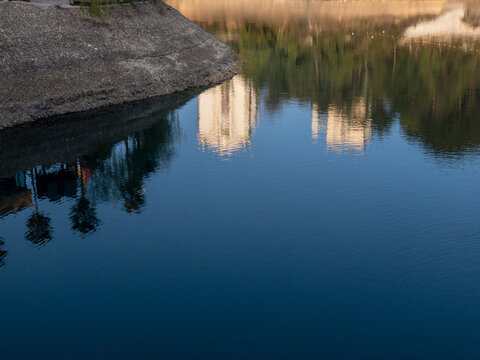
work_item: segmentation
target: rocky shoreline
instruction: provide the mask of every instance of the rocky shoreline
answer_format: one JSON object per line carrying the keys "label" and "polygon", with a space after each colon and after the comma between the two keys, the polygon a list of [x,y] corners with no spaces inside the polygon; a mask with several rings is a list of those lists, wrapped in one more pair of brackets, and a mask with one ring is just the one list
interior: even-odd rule
{"label": "rocky shoreline", "polygon": [[45,118],[169,94],[192,88],[208,86],[221,82],[233,76],[240,70],[241,60],[230,48],[165,4],[153,5],[144,2],[135,6],[126,5],[112,7],[106,21],[102,22],[86,15],[78,8],[39,7],[28,3],[14,2],[0,2],[0,75],[2,82],[0,89],[0,129]]}

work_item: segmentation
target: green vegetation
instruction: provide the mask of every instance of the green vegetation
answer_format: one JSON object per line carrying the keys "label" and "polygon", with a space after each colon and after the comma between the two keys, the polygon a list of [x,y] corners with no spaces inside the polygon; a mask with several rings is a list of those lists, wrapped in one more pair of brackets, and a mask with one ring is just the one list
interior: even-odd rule
{"label": "green vegetation", "polygon": [[110,6],[115,4],[118,2],[115,0],[90,0],[88,1],[81,1],[80,4],[82,10],[87,13],[91,16],[100,19],[101,21],[105,21],[106,16],[109,16]]}
{"label": "green vegetation", "polygon": [[[80,6],[83,11],[89,14],[89,15],[102,21],[106,20],[110,13],[110,7],[117,4],[127,4],[133,7],[135,7],[138,2],[146,2],[139,0],[80,0]],[[154,4],[163,3],[163,0],[148,0],[149,3]]]}

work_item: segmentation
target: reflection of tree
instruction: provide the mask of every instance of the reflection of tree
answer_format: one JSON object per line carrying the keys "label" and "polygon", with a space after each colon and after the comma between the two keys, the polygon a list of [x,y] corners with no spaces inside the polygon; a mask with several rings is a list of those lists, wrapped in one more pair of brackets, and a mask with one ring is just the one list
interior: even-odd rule
{"label": "reflection of tree", "polygon": [[[148,114],[157,117],[155,121],[149,120],[150,127],[136,132],[119,142],[101,143],[92,151],[80,158],[76,166],[66,163],[58,163],[49,167],[35,168],[29,171],[33,196],[34,210],[26,221],[25,238],[37,245],[43,245],[52,239],[53,229],[51,225],[51,219],[39,210],[39,199],[45,197],[52,201],[57,201],[64,197],[75,198],[75,202],[69,213],[72,230],[84,234],[95,232],[100,223],[95,207],[96,201],[120,202],[124,210],[128,212],[141,212],[146,203],[144,187],[145,178],[150,174],[167,166],[174,154],[174,138],[179,132],[177,119],[173,111]],[[2,250],[0,245],[0,261],[5,257],[6,251]],[[80,194],[77,198],[78,188],[80,183]],[[79,183],[77,177],[82,178]],[[89,186],[84,185],[88,181]]]}
{"label": "reflection of tree", "polygon": [[91,168],[96,168],[90,180],[89,193],[92,199],[108,201],[118,200],[126,212],[141,212],[146,203],[144,189],[144,180],[147,176],[160,168],[167,166],[174,154],[174,145],[173,140],[178,130],[174,113],[170,113],[166,118],[162,119],[149,129],[140,131],[130,136],[123,141],[109,148],[99,148],[96,153],[91,153],[82,160]]}
{"label": "reflection of tree", "polygon": [[96,215],[96,210],[93,204],[86,198],[85,193],[85,186],[83,182],[81,182],[80,187],[81,192],[77,202],[72,208],[70,212],[70,218],[72,222],[72,229],[81,233],[81,234],[85,234],[96,231],[96,229],[100,222]]}
{"label": "reflection of tree", "polygon": [[36,169],[31,169],[31,176],[32,186],[34,197],[34,211],[31,216],[27,219],[26,226],[27,226],[27,230],[25,235],[26,239],[37,245],[43,245],[52,239],[52,229],[50,225],[51,219],[48,217],[40,213],[38,207],[38,201],[36,187]]}
{"label": "reflection of tree", "polygon": [[340,30],[322,32],[317,34],[309,29],[307,24],[295,23],[282,26],[270,26],[251,24],[244,24],[232,30],[220,24],[211,25],[210,31],[235,32],[237,36],[229,36],[230,44],[246,61],[243,71],[244,76],[251,80],[257,88],[265,89],[263,93],[267,108],[275,109],[287,98],[295,98],[301,101],[314,102],[320,112],[326,112],[333,106],[347,116],[354,110],[353,102],[361,96],[368,106],[373,130],[378,134],[389,130],[394,119],[398,117],[405,132],[409,137],[421,140],[424,145],[438,153],[462,154],[469,150],[480,146],[480,124],[476,115],[480,110],[480,74],[477,70],[479,57],[476,53],[465,53],[456,43],[441,47],[424,44],[399,45],[403,27],[396,25],[387,28],[387,33],[384,37],[381,29],[366,27],[353,33]]}
{"label": "reflection of tree", "polygon": [[72,229],[81,233],[84,234],[95,231],[100,222],[96,215],[96,211],[89,200],[83,194],[78,200],[76,204],[72,208],[70,214],[70,218],[72,222]]}
{"label": "reflection of tree", "polygon": [[6,264],[4,260],[8,253],[7,251],[3,249],[3,247],[5,244],[4,238],[0,237],[0,267],[1,267]]}
{"label": "reflection of tree", "polygon": [[124,172],[127,176],[121,180],[119,177],[118,188],[120,191],[124,207],[127,212],[139,212],[145,203],[145,198],[144,196],[142,179],[143,175],[142,172],[136,171],[136,164],[134,162],[135,153],[142,145],[142,137],[137,134],[130,139],[126,139],[124,142],[125,146],[125,153]]}
{"label": "reflection of tree", "polygon": [[[97,216],[96,205],[100,200],[110,203],[119,203],[126,212],[141,212],[146,202],[144,182],[149,175],[168,166],[175,153],[174,140],[179,134],[178,120],[174,111],[198,94],[200,90],[175,95],[102,110],[60,118],[53,123],[37,124],[21,129],[14,128],[1,132],[2,151],[0,157],[6,161],[0,161],[0,217],[34,206],[32,213],[26,220],[25,239],[40,246],[51,240],[54,232],[51,219],[39,210],[40,203],[47,199],[53,203],[67,203],[71,206],[69,214],[72,230],[82,235],[95,232],[101,222]],[[8,253],[0,239],[0,267]],[[31,187],[24,182],[29,176],[31,181]],[[26,173],[22,169],[36,167]],[[22,168],[21,177],[10,175],[19,173]]]}
{"label": "reflection of tree", "polygon": [[52,239],[50,222],[50,218],[40,213],[34,212],[27,220],[27,226],[26,239],[37,245],[43,245]]}

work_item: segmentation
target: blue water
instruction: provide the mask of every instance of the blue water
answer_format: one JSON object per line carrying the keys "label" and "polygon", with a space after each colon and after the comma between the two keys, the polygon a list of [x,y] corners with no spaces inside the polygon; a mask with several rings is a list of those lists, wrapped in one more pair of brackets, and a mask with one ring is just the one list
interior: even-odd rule
{"label": "blue water", "polygon": [[[255,82],[247,61],[243,73],[219,87],[45,122],[0,134],[0,212],[0,310],[1,359],[477,359],[480,355],[480,162],[480,147],[472,130],[480,127],[474,101],[472,110],[454,110],[445,117],[424,117],[413,127],[406,98],[377,85],[371,89],[359,88],[359,95],[342,92],[317,101],[294,83]],[[471,80],[460,93],[477,94],[479,82]],[[445,131],[445,126],[452,118],[465,131]],[[334,86],[326,80],[317,86],[325,94]],[[414,92],[419,102],[432,101],[427,95]],[[381,118],[370,109],[380,106]],[[454,61],[443,53],[440,61]]]}

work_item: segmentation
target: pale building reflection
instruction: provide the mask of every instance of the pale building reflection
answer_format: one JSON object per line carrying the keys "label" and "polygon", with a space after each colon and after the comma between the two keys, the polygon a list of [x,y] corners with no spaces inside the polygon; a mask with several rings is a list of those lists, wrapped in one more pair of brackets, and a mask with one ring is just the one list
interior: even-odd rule
{"label": "pale building reflection", "polygon": [[432,39],[444,41],[448,41],[457,38],[476,40],[480,39],[480,28],[472,26],[464,21],[466,13],[465,8],[460,3],[459,7],[447,12],[431,21],[422,22],[410,27],[406,29],[404,36],[404,41],[424,39]]}
{"label": "pale building reflection", "polygon": [[203,92],[198,98],[198,137],[202,148],[206,148],[214,151],[223,156],[229,157],[235,152],[250,146],[251,142],[251,134],[255,126],[258,119],[258,101],[254,86],[251,82],[239,76],[233,79],[216,87]]}
{"label": "pale building reflection", "polygon": [[315,102],[312,106],[312,120],[311,124],[312,140],[316,143],[318,142],[321,136],[321,134],[326,132],[326,129],[328,121],[328,114],[324,112],[319,111],[318,106]]}
{"label": "pale building reflection", "polygon": [[372,134],[372,123],[370,115],[371,112],[367,103],[364,98],[359,98],[354,101],[351,108],[348,112],[331,105],[326,112],[319,111],[318,107],[315,103],[312,108],[312,141],[317,142],[323,133],[325,137],[327,150],[338,152],[352,151],[363,154]]}

